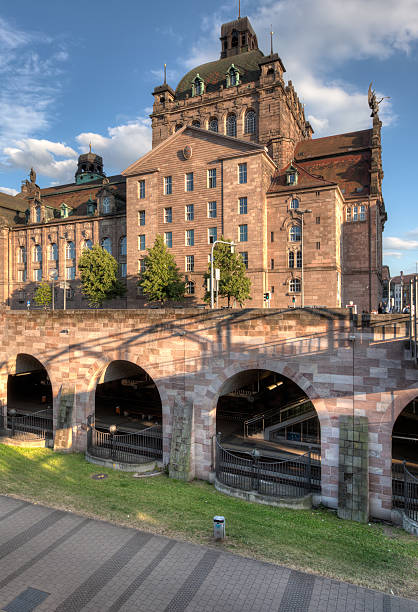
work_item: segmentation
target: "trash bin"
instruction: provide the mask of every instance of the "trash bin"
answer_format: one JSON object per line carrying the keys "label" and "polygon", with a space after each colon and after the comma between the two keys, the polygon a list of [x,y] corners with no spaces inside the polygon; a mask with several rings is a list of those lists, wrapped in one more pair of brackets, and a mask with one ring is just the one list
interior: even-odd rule
{"label": "trash bin", "polygon": [[214,536],[215,540],[221,540],[225,538],[225,518],[222,516],[216,516],[213,518],[213,522]]}

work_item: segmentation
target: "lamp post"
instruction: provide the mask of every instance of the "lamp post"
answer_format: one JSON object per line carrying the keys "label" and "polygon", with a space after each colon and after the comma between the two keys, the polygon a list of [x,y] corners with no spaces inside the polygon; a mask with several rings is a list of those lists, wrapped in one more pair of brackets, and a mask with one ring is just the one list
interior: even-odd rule
{"label": "lamp post", "polygon": [[219,243],[226,244],[231,246],[231,253],[234,253],[235,243],[221,240],[215,240],[212,245],[211,252],[211,272],[210,276],[211,286],[211,309],[214,309],[214,249],[215,245]]}
{"label": "lamp post", "polygon": [[52,282],[52,310],[55,310],[55,281],[58,277],[58,271],[55,269],[51,271],[49,275]]}
{"label": "lamp post", "polygon": [[303,242],[303,237],[304,231],[303,233],[304,221],[304,215],[308,213],[312,213],[312,209],[307,209],[303,210],[295,209],[295,212],[301,216],[301,307],[304,308],[304,265]]}
{"label": "lamp post", "polygon": [[12,420],[12,438],[14,437],[15,429],[15,417],[17,413],[15,409],[13,408],[7,413],[11,416]]}
{"label": "lamp post", "polygon": [[111,458],[113,461],[114,457],[114,435],[115,435],[117,430],[117,426],[114,424],[112,425],[110,425],[109,430],[110,434],[111,452]]}

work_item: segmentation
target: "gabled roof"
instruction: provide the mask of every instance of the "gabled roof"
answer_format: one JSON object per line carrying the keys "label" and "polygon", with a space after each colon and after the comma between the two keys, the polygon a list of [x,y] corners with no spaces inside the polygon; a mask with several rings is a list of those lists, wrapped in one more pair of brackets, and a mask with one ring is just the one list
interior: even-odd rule
{"label": "gabled roof", "polygon": [[0,191],[0,208],[8,209],[14,211],[19,211],[24,212],[28,208],[28,204],[26,200],[18,195],[14,196],[5,193]]}
{"label": "gabled roof", "polygon": [[206,140],[210,139],[217,143],[221,143],[228,147],[232,146],[237,149],[241,149],[242,154],[256,152],[266,154],[264,146],[239,139],[198,127],[186,125],[170,136],[123,171],[122,175],[127,176],[139,173],[146,168],[147,171],[151,171],[153,158],[165,148],[170,146],[176,139],[180,139],[186,132],[199,137],[204,136]]}
{"label": "gabled roof", "polygon": [[[306,169],[301,165],[293,161],[283,168],[277,171],[273,177],[270,187],[268,191],[269,194],[282,192],[285,193],[289,192],[291,193],[300,189],[317,188],[331,186],[336,186],[335,182],[326,180],[322,177],[313,174]],[[298,174],[298,179],[297,184],[288,185],[286,180],[289,169],[295,169]]]}
{"label": "gabled roof", "polygon": [[89,198],[96,199],[97,195],[102,189],[106,188],[118,198],[124,201],[126,200],[126,180],[124,176],[120,175],[108,177],[109,183],[105,182],[103,178],[97,179],[89,182],[78,184],[75,183],[50,187],[41,190],[41,197],[44,204],[53,208],[59,209],[63,202],[73,209],[78,209],[80,214],[84,214],[83,211]]}

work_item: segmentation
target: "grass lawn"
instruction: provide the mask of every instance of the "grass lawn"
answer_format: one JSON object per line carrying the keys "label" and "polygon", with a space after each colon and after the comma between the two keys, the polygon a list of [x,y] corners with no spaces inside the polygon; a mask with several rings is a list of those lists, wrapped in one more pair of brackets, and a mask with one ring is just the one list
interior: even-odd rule
{"label": "grass lawn", "polygon": [[[22,449],[0,445],[0,493],[10,495],[121,524],[201,544],[212,545],[212,517],[218,513],[226,517],[227,540],[215,545],[231,552],[307,571],[412,598],[418,598],[418,539],[406,534],[403,530],[378,524],[364,525],[338,519],[334,512],[323,509],[308,511],[279,509],[238,500],[218,493],[213,486],[201,481],[186,483],[169,479],[164,475],[151,478],[138,479],[127,473],[118,472],[89,464],[81,454],[59,454],[47,449]],[[109,478],[93,480],[91,475],[105,472]]]}

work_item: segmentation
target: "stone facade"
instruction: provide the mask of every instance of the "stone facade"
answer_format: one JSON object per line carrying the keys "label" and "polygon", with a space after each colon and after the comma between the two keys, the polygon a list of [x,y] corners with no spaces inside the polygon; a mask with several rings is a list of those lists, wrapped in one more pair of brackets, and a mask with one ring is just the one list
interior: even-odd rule
{"label": "stone facade", "polygon": [[368,498],[371,515],[383,519],[391,518],[391,438],[393,425],[401,412],[418,394],[418,373],[405,347],[408,316],[378,315],[371,321],[352,321],[347,311],[329,310],[284,312],[259,310],[247,310],[203,312],[193,309],[185,311],[105,310],[94,311],[18,312],[4,311],[0,313],[2,340],[0,344],[0,398],[3,411],[7,409],[7,375],[16,373],[17,354],[33,355],[46,369],[52,384],[55,428],[72,425],[67,441],[73,450],[85,450],[87,418],[94,412],[95,389],[105,369],[113,360],[124,360],[137,364],[149,374],[157,386],[162,404],[165,463],[169,463],[173,426],[174,403],[184,394],[186,404],[194,407],[189,459],[182,457],[180,472],[185,465],[197,478],[208,479],[213,469],[212,439],[216,432],[216,409],[218,398],[230,378],[240,372],[252,369],[267,369],[285,376],[297,384],[314,404],[320,422],[322,462],[322,503],[333,508],[338,506],[340,441],[340,417],[368,418]]}

